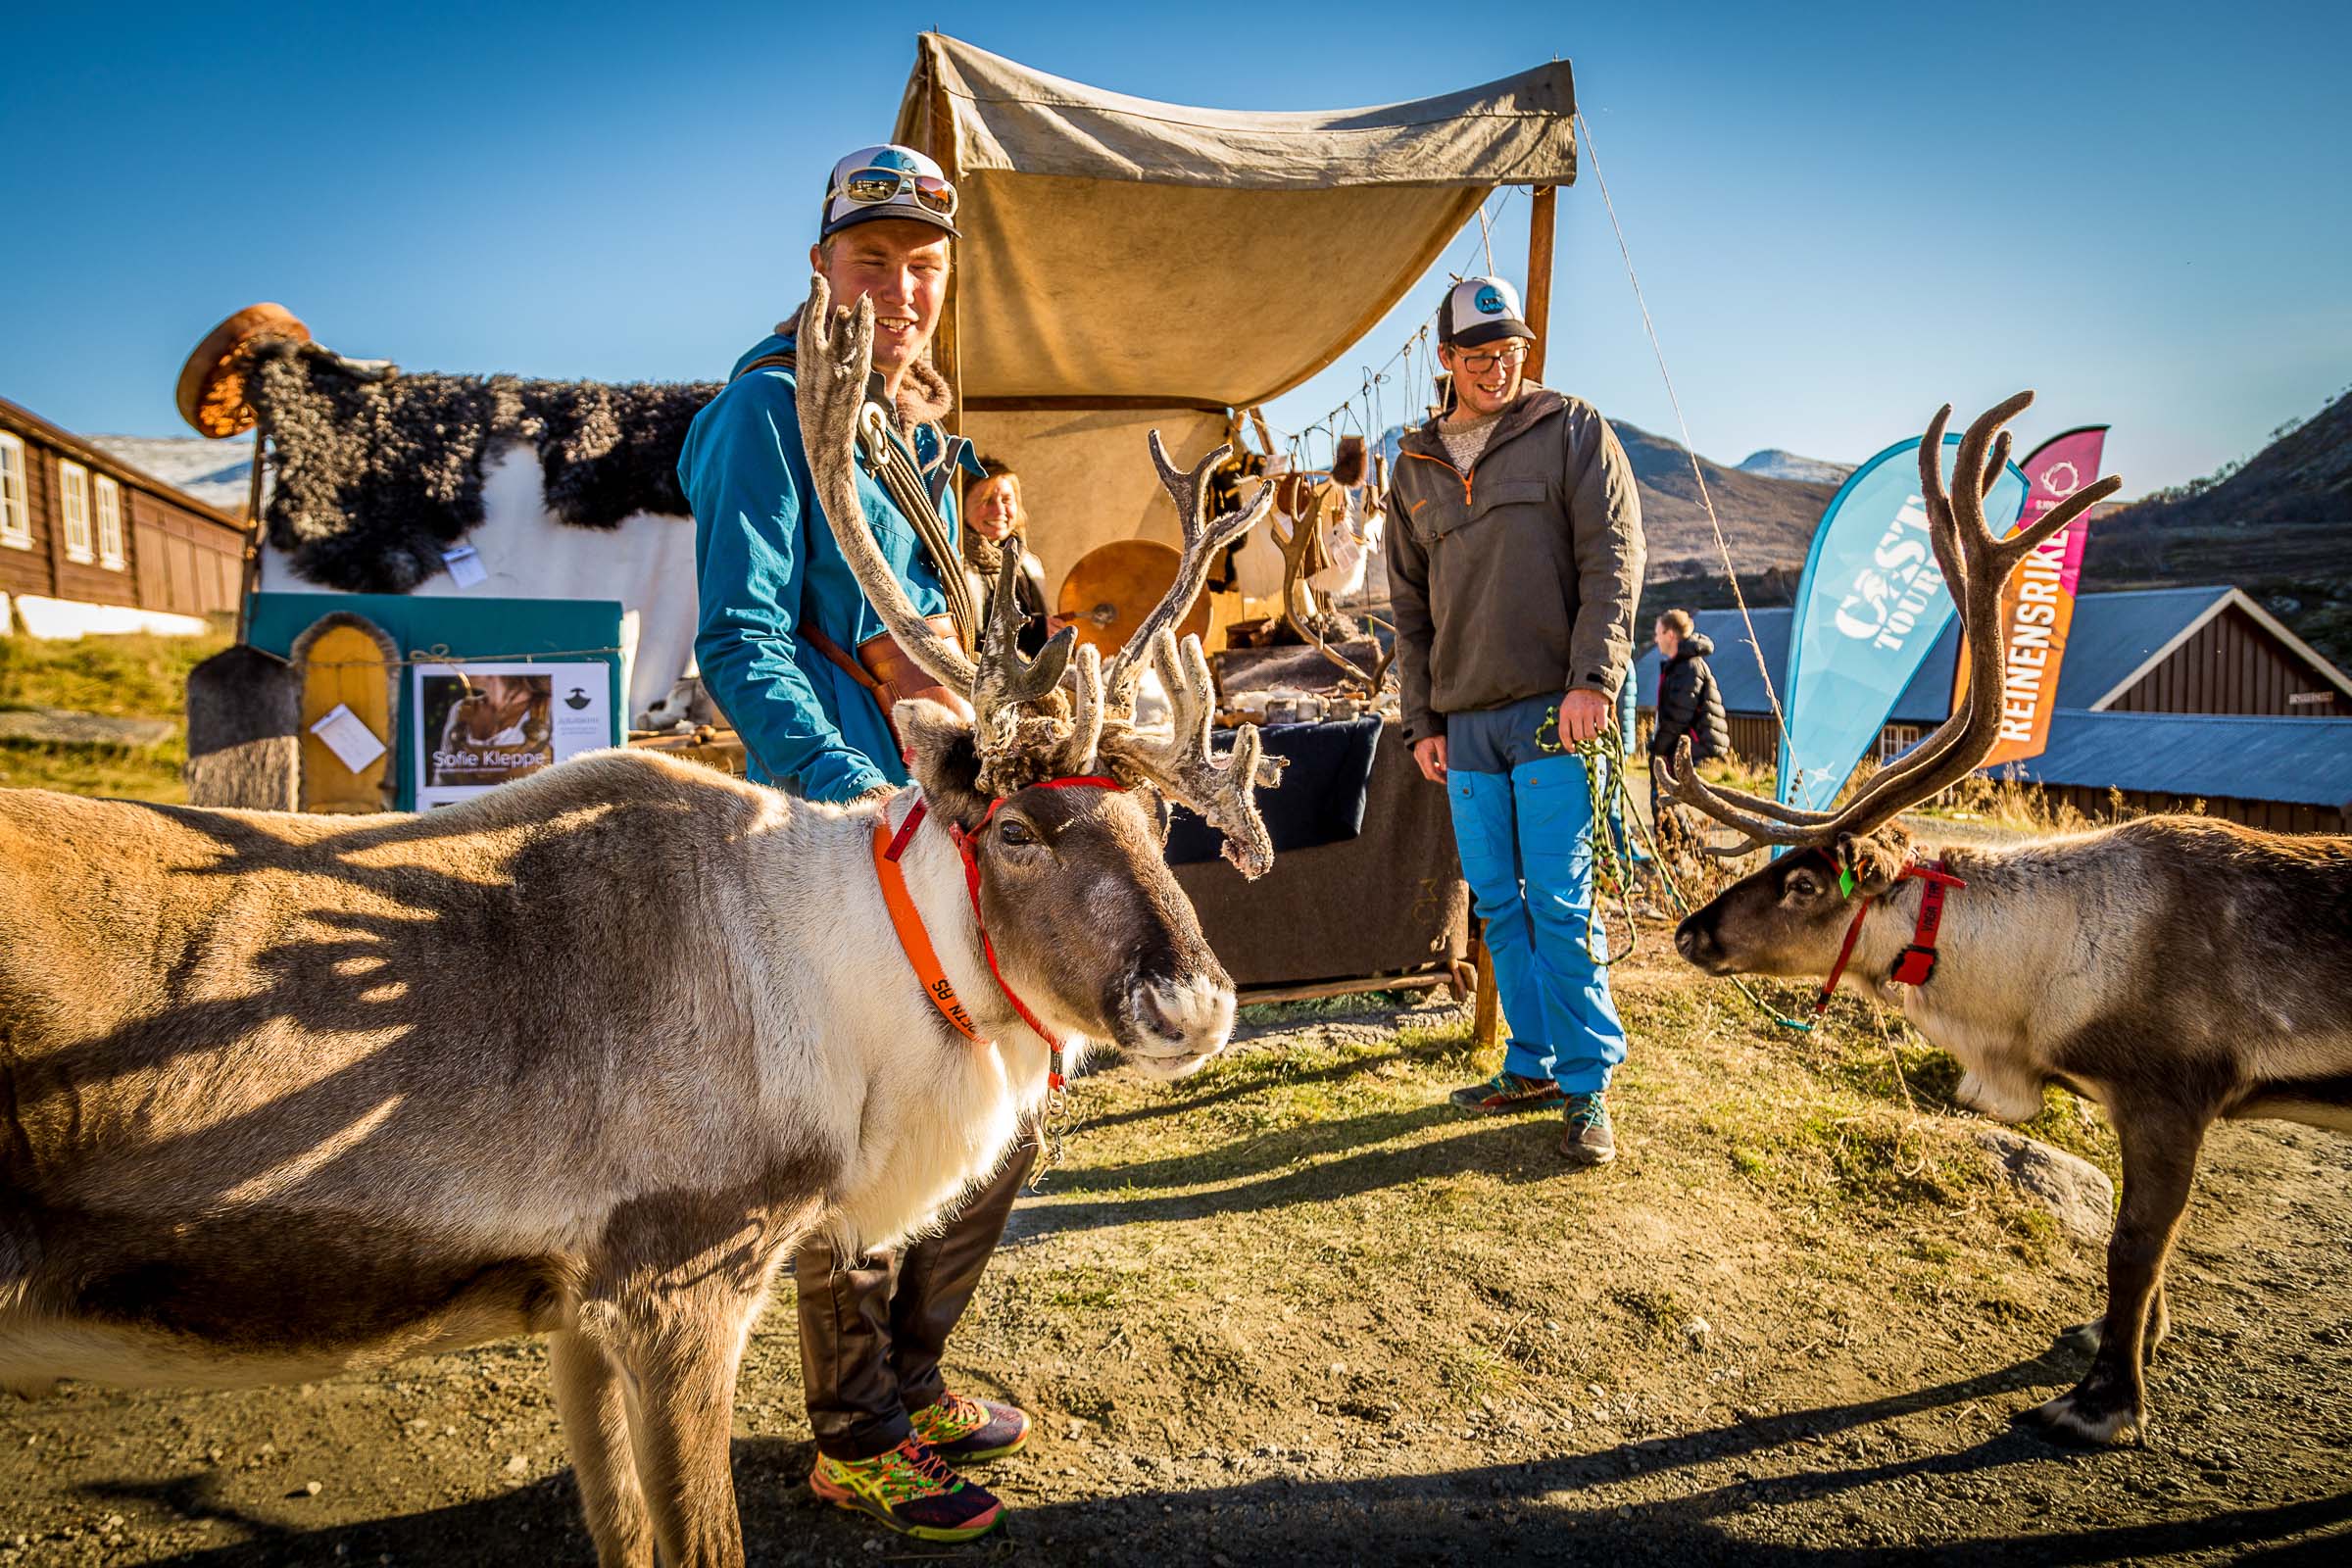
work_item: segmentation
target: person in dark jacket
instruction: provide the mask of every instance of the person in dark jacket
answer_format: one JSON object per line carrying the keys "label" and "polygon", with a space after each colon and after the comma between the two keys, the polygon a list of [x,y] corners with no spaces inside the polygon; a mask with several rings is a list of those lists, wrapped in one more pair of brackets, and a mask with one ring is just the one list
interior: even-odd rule
{"label": "person in dark jacket", "polygon": [[1694,761],[1731,756],[1732,747],[1719,686],[1705,660],[1715,651],[1711,639],[1695,631],[1689,612],[1674,608],[1658,618],[1653,628],[1653,641],[1661,657],[1655,727],[1649,743],[1652,820],[1662,823],[1663,779],[1681,741],[1688,736]]}
{"label": "person in dark jacket", "polygon": [[1565,1117],[1559,1152],[1581,1166],[1607,1163],[1616,1152],[1603,1092],[1626,1052],[1626,1035],[1608,989],[1605,934],[1593,911],[1594,802],[1578,746],[1602,737],[1630,663],[1644,550],[1637,482],[1622,444],[1593,406],[1526,378],[1527,349],[1534,339],[1508,282],[1476,276],[1449,287],[1438,315],[1439,359],[1451,378],[1453,407],[1402,437],[1388,503],[1386,543],[1399,657],[1404,735],[1425,777],[1446,788],[1460,862],[1484,929],[1509,1036],[1500,1072],[1451,1095],[1454,1104],[1481,1114],[1560,1105]]}

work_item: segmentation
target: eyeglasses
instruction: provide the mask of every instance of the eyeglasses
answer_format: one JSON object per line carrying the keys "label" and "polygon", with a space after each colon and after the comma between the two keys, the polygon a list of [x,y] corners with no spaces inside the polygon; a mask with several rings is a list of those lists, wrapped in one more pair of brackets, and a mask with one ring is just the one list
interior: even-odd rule
{"label": "eyeglasses", "polygon": [[1524,340],[1513,339],[1504,348],[1485,353],[1474,353],[1455,350],[1456,363],[1461,369],[1472,374],[1482,374],[1500,364],[1516,365],[1526,359],[1528,347]]}
{"label": "eyeglasses", "polygon": [[910,190],[920,206],[943,217],[954,217],[958,202],[955,185],[943,178],[883,167],[869,167],[850,172],[837,183],[832,194],[859,205],[887,204]]}

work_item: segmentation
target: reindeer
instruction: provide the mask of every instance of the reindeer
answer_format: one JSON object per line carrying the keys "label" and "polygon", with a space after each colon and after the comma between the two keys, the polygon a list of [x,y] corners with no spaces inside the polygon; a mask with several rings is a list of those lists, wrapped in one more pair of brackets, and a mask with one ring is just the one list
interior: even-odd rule
{"label": "reindeer", "polygon": [[[305,1380],[518,1334],[548,1334],[559,1413],[602,1564],[739,1565],[745,1560],[729,1469],[730,1405],[741,1353],[780,1260],[821,1226],[851,1252],[918,1231],[995,1168],[1047,1101],[1058,1038],[1114,1040],[1145,1073],[1177,1077],[1222,1050],[1234,1019],[1234,992],[1163,858],[1154,795],[1186,803],[1224,830],[1237,866],[1262,873],[1272,853],[1251,790],[1276,774],[1246,728],[1228,760],[1209,753],[1212,695],[1199,646],[1168,631],[1217,553],[1264,511],[1206,516],[1206,464],[1180,474],[1152,444],[1188,534],[1181,581],[1109,665],[1063,635],[1031,662],[1014,648],[1016,608],[992,622],[976,659],[931,640],[862,527],[852,456],[870,365],[871,307],[837,322],[820,280],[801,321],[799,401],[822,508],[887,624],[973,717],[919,700],[897,707],[920,794],[836,808],[647,754],[594,753],[433,814],[358,820],[0,793],[0,1384],[29,1395],[62,1378],[214,1387]],[[878,866],[894,839],[906,891],[976,1038],[953,1031],[892,935]],[[1138,731],[1129,710],[1147,658],[1168,683],[1182,722],[1171,734]]]}
{"label": "reindeer", "polygon": [[2094,1444],[2135,1444],[2148,1425],[2143,1368],[2170,1326],[2163,1276],[2206,1129],[2218,1118],[2270,1117],[2352,1132],[2352,838],[2280,836],[2201,817],[2160,816],[2009,849],[1953,848],[1923,863],[1895,816],[1974,771],[1996,743],[2006,650],[1998,606],[2004,582],[2033,549],[2120,486],[2112,477],[2079,491],[2035,524],[1996,543],[1984,522],[1983,500],[2006,463],[2008,436],[1993,434],[2032,400],[2023,392],[1981,416],[1963,437],[1948,497],[1937,469],[1949,406],[1936,416],[1919,452],[1936,556],[1962,613],[1970,680],[1961,708],[1926,741],[1834,810],[1802,810],[1700,781],[1684,747],[1674,769],[1673,793],[1744,836],[1730,856],[1770,844],[1789,851],[1681,922],[1676,942],[1684,957],[1714,974],[1828,975],[1823,1001],[1838,986],[1899,1006],[1919,1032],[1961,1062],[1961,1101],[2006,1122],[2031,1119],[2051,1083],[2103,1104],[2121,1141],[2124,1191],[2108,1252],[2105,1313],[2067,1336],[2094,1355],[2079,1386],[2030,1412],[2052,1435]]}

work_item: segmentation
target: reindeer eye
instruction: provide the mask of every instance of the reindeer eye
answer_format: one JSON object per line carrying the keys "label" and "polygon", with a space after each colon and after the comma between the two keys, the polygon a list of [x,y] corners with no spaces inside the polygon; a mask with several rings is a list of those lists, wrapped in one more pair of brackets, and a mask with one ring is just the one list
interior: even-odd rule
{"label": "reindeer eye", "polygon": [[1810,872],[1796,871],[1789,879],[1788,888],[1790,893],[1800,897],[1811,898],[1820,891],[1820,885]]}
{"label": "reindeer eye", "polygon": [[1034,844],[1037,840],[1028,825],[1016,818],[1006,817],[999,823],[1000,840],[1006,845],[1018,846]]}

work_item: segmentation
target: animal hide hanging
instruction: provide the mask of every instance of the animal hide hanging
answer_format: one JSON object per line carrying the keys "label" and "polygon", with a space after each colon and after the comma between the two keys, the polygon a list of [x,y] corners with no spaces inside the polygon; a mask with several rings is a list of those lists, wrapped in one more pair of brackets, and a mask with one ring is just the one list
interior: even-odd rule
{"label": "animal hide hanging", "polygon": [[258,347],[248,379],[249,397],[276,458],[276,477],[266,519],[269,538],[301,576],[323,587],[359,593],[406,593],[445,566],[441,556],[482,521],[483,464],[506,441],[530,442],[540,460],[546,507],[561,522],[609,530],[636,513],[684,517],[689,513],[674,473],[688,424],[719,388],[707,383],[622,385],[432,374],[397,374],[370,381],[310,345],[271,341]]}

